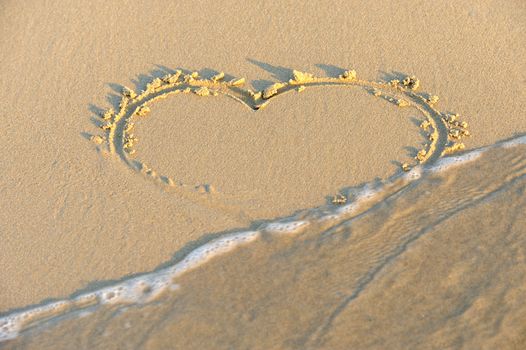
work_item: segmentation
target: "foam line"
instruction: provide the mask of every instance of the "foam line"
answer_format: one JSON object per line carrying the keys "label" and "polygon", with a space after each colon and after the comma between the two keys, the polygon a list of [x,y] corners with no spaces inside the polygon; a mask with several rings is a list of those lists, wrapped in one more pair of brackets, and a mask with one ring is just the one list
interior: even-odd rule
{"label": "foam line", "polygon": [[223,236],[209,242],[197,248],[191,252],[181,261],[170,267],[132,278],[98,290],[82,294],[71,299],[61,300],[38,306],[0,318],[0,342],[15,338],[25,325],[41,320],[60,316],[67,312],[81,309],[87,306],[100,305],[135,304],[149,302],[167,290],[175,290],[180,287],[173,282],[175,278],[207,262],[214,257],[227,253],[240,246],[255,240],[259,235],[260,231],[246,231]]}
{"label": "foam line", "polygon": [[297,233],[309,225],[308,221],[301,220],[299,221],[281,221],[270,223],[264,226],[264,230],[271,233],[278,234],[288,234]]}

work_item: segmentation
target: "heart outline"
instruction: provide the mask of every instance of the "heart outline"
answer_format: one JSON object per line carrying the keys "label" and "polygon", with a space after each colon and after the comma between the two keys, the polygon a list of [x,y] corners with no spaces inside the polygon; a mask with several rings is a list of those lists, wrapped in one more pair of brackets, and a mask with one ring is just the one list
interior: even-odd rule
{"label": "heart outline", "polygon": [[470,136],[466,123],[458,120],[459,115],[440,112],[434,106],[439,98],[430,94],[416,92],[421,82],[416,77],[407,75],[402,81],[395,79],[377,82],[357,78],[355,70],[348,70],[336,77],[317,77],[312,74],[293,70],[292,77],[287,81],[277,82],[263,90],[256,92],[242,87],[246,81],[243,77],[226,81],[222,72],[208,78],[201,78],[196,71],[185,75],[180,69],[161,78],[153,78],[139,94],[130,88],[123,87],[121,100],[116,114],[111,108],[100,115],[105,122],[100,127],[107,135],[92,135],[91,140],[100,145],[105,143],[110,154],[115,154],[131,169],[141,172],[159,183],[171,187],[176,187],[175,181],[168,176],[160,175],[143,162],[131,159],[136,150],[132,147],[135,141],[131,132],[134,124],[133,120],[149,112],[149,106],[156,101],[181,93],[202,96],[227,96],[255,111],[265,108],[272,99],[296,91],[300,92],[309,87],[359,87],[374,95],[401,107],[411,107],[417,109],[426,119],[420,126],[426,131],[431,130],[428,134],[429,142],[417,153],[414,164],[402,163],[402,169],[407,172],[414,166],[434,161],[444,155],[464,149],[464,144],[459,141],[464,136]]}

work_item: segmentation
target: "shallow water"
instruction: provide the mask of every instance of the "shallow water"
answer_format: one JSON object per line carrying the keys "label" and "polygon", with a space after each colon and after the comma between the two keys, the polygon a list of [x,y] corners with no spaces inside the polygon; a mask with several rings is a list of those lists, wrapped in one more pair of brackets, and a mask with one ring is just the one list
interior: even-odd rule
{"label": "shallow water", "polygon": [[232,234],[207,243],[176,264],[99,290],[75,296],[66,300],[20,311],[0,319],[0,338],[9,339],[0,344],[0,348],[59,348],[120,349],[126,348],[239,349],[294,349],[317,348],[401,349],[414,348],[519,349],[526,346],[526,243],[526,138],[521,138],[456,157],[444,158],[430,167],[420,169],[357,189],[352,202],[346,206],[319,208],[299,213],[294,217],[265,224],[254,230]]}

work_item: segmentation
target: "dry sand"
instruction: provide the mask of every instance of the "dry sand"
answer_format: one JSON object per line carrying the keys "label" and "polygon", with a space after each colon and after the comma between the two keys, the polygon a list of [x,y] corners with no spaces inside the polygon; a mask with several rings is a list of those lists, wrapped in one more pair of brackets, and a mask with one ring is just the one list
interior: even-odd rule
{"label": "dry sand", "polygon": [[[99,112],[118,105],[123,84],[140,92],[150,80],[178,70],[198,71],[205,79],[223,70],[227,79],[246,77],[245,88],[260,91],[279,81],[289,81],[293,69],[335,78],[348,69],[356,69],[359,78],[374,82],[414,74],[422,81],[420,89],[440,96],[439,111],[462,113],[473,136],[465,142],[468,149],[490,144],[526,131],[526,78],[526,5],[521,1],[474,1],[370,3],[339,1],[319,3],[289,2],[210,2],[198,7],[192,1],[162,2],[99,1],[95,2],[4,1],[0,5],[0,104],[3,178],[0,182],[0,245],[0,314],[5,315],[25,307],[97,288],[116,279],[147,271],[177,259],[217,234],[257,226],[259,222],[287,216],[298,210],[327,204],[333,194],[400,171],[400,162],[409,162],[427,141],[417,125],[424,119],[416,110],[397,107],[358,88],[310,88],[273,99],[266,108],[256,112],[232,99],[191,95],[171,97],[152,105],[149,117],[136,123],[137,158],[154,168],[157,173],[174,179],[175,186],[167,187],[132,169],[122,158],[89,140],[91,135],[101,135]],[[479,216],[500,217],[495,210],[483,209],[467,216],[472,222]],[[424,250],[406,259],[415,266],[428,258]],[[500,256],[485,256],[487,264],[497,264]],[[487,205],[507,207],[497,201]]]}

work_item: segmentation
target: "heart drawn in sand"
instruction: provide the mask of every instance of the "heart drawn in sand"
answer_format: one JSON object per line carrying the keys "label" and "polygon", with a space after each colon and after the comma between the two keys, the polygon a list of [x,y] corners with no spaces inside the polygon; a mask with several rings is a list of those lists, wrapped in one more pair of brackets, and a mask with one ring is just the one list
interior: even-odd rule
{"label": "heart drawn in sand", "polygon": [[[461,138],[469,135],[466,123],[459,120],[459,115],[442,113],[435,108],[439,97],[417,91],[420,85],[419,79],[409,76],[402,80],[396,80],[377,82],[359,79],[354,70],[349,70],[336,77],[317,77],[312,74],[294,70],[290,80],[283,82],[278,82],[258,92],[243,88],[246,79],[242,78],[225,81],[225,73],[220,73],[208,78],[201,78],[197,72],[186,74],[179,70],[160,78],[155,78],[149,82],[144,90],[140,92],[124,87],[118,110],[110,109],[101,114],[103,121],[100,127],[106,134],[92,136],[91,140],[101,146],[107,146],[109,152],[115,155],[131,168],[141,173],[163,186],[177,187],[178,180],[159,173],[134,157],[137,139],[132,133],[136,119],[146,117],[157,101],[178,94],[193,94],[206,98],[226,96],[256,111],[268,106],[273,99],[295,91],[300,92],[310,87],[346,87],[353,86],[362,89],[399,107],[416,109],[425,118],[420,126],[428,138],[426,145],[417,152],[413,165],[405,163],[401,165],[403,171],[408,171],[415,165],[432,161],[444,154],[455,152],[464,148]],[[334,200],[335,205],[342,202],[343,198],[339,197]]]}

